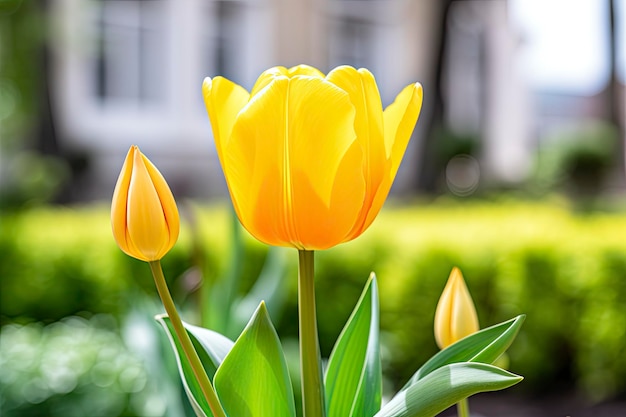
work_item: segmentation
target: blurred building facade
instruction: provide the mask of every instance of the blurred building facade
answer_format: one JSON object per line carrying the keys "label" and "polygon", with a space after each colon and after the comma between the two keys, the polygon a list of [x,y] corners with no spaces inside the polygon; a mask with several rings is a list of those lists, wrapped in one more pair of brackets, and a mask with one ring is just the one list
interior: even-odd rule
{"label": "blurred building facade", "polygon": [[[438,124],[454,135],[471,136],[477,143],[475,154],[448,169],[449,181],[458,179],[459,194],[471,193],[479,183],[518,183],[528,176],[537,146],[536,100],[519,68],[521,36],[509,19],[507,1],[397,0],[50,0],[49,14],[52,19],[50,85],[59,146],[87,156],[88,166],[82,177],[81,199],[108,198],[128,147],[135,143],[159,166],[178,196],[204,197],[226,194],[201,94],[201,82],[205,76],[223,75],[249,89],[261,71],[275,65],[309,64],[326,71],[343,64],[369,68],[377,78],[384,106],[388,105],[403,86],[419,80],[424,86],[425,98],[422,114],[394,188],[398,192],[416,189],[432,158]],[[431,183],[444,181],[433,166]]]}
{"label": "blurred building facade", "polygon": [[211,136],[211,131],[201,95],[201,83],[205,76],[223,75],[249,89],[261,71],[275,65],[292,65],[307,63],[326,71],[337,65],[348,64],[370,68],[378,78],[384,103],[388,104],[402,87],[421,78],[428,70],[429,42],[431,2],[385,1],[247,0],[167,0],[153,1],[133,0],[115,1],[54,0],[50,11],[55,21],[52,40],[53,60],[51,86],[59,138],[63,146],[89,155],[90,165],[84,191],[101,198],[113,185],[125,153],[131,144],[137,144],[157,164],[181,195],[208,196],[225,192]]}
{"label": "blurred building facade", "polygon": [[[434,66],[442,7],[433,1],[285,0],[169,0],[153,1],[133,0],[115,1],[54,0],[50,11],[54,19],[52,96],[61,145],[87,153],[91,161],[84,190],[93,197],[102,197],[112,186],[129,144],[138,144],[164,172],[174,187],[183,195],[206,196],[223,193],[224,189],[200,92],[201,81],[206,76],[224,75],[249,89],[261,71],[273,65],[311,64],[325,71],[342,64],[369,68],[377,77],[384,105],[389,104],[404,85],[419,80],[424,84],[426,97],[423,116],[400,175],[398,188],[410,188],[416,180],[425,121],[430,115],[429,104],[433,95]],[[459,3],[450,24],[458,49],[449,50],[445,84],[451,100],[448,116],[452,125],[462,129],[477,129],[486,134],[485,168],[496,175],[509,175],[512,163],[522,172],[527,164],[525,101],[505,98],[514,93],[523,99],[524,87],[510,67],[515,45],[507,26],[506,2],[486,2],[476,10]],[[477,25],[463,13],[475,13],[481,16]],[[475,51],[483,51],[484,59],[477,59]]]}

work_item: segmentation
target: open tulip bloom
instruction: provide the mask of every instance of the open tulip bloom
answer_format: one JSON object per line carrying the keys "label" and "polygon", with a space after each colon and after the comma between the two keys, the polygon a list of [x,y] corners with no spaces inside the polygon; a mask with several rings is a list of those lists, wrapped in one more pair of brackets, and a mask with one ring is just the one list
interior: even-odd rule
{"label": "open tulip bloom", "polygon": [[[491,364],[509,348],[524,319],[524,315],[476,332],[457,341],[445,336],[447,346],[425,363],[393,398],[382,404],[382,371],[379,349],[379,316],[377,280],[373,272],[322,370],[317,330],[314,283],[314,252],[357,238],[371,225],[386,200],[421,109],[422,89],[418,83],[406,86],[384,111],[375,79],[368,70],[342,66],[325,75],[311,66],[302,65],[291,68],[274,67],[261,74],[250,92],[223,77],[205,78],[202,89],[218,154],[236,214],[246,230],[267,245],[293,247],[299,252],[298,292],[302,415],[306,417],[387,417],[432,416],[475,393],[504,389],[523,379]],[[112,224],[117,243],[128,254],[149,263],[167,314],[157,317],[169,337],[178,362],[181,378],[192,407],[198,416],[261,417],[296,417],[296,409],[292,384],[281,344],[263,301],[235,342],[215,331],[183,323],[175,309],[158,261],[172,247],[178,235],[178,214],[165,180],[139,150],[133,146],[120,175],[112,203]],[[438,322],[443,324],[454,315],[456,300],[466,301],[461,285],[443,292]],[[467,407],[459,407],[459,416],[468,416]]]}
{"label": "open tulip bloom", "polygon": [[293,247],[306,250],[326,249],[359,236],[372,222],[380,210],[389,192],[421,109],[423,88],[418,84],[408,85],[384,112],[374,76],[366,69],[357,70],[347,66],[338,67],[325,76],[315,68],[301,65],[293,68],[276,67],[263,72],[250,92],[222,77],[206,78],[203,84],[203,93],[212,128],[217,151],[236,211],[244,227],[259,240],[270,245]]}

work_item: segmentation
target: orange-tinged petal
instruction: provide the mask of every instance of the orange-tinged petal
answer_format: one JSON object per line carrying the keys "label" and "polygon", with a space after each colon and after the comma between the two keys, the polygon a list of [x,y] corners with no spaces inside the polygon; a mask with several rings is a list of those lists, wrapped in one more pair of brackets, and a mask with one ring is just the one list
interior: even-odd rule
{"label": "orange-tinged petal", "polygon": [[366,69],[357,70],[349,66],[342,66],[334,69],[328,74],[327,79],[348,93],[356,110],[355,123],[355,130],[359,141],[362,145],[366,156],[365,173],[368,183],[368,190],[376,190],[383,176],[385,162],[387,158],[384,145],[383,128],[383,110],[379,92],[373,75]]}
{"label": "orange-tinged petal", "polygon": [[[344,92],[322,79],[296,76],[290,80],[287,101],[287,114],[288,132],[285,138],[288,148],[288,162],[292,174],[299,169],[308,175],[314,190],[326,205],[330,205],[330,199],[338,168],[347,151],[357,139],[354,130],[355,109]],[[361,178],[361,172],[357,171],[352,174]]]}
{"label": "orange-tinged petal", "polygon": [[435,338],[438,346],[442,349],[479,330],[478,320],[473,301],[464,280],[460,270],[455,267],[452,271],[447,282],[437,306],[434,325],[435,333]]}
{"label": "orange-tinged petal", "polygon": [[294,170],[294,183],[298,184],[298,188],[294,188],[294,201],[293,212],[296,217],[297,234],[300,238],[302,248],[313,250],[327,249],[346,240],[354,226],[362,209],[366,191],[366,181],[362,174],[363,156],[362,147],[355,141],[344,155],[335,173],[330,200],[327,202],[323,201],[315,191],[311,179],[316,178],[309,173]]}
{"label": "orange-tinged petal", "polygon": [[236,84],[225,78],[217,76],[213,79],[206,77],[202,86],[203,95],[206,107],[211,123],[214,138],[219,159],[222,164],[224,163],[223,152],[224,145],[228,142],[232,128],[237,115],[248,101],[250,96],[244,88]]}
{"label": "orange-tinged petal", "polygon": [[142,153],[141,155],[145,166],[159,199],[167,227],[169,239],[163,250],[160,253],[160,257],[164,256],[174,245],[178,239],[180,228],[180,220],[179,215],[174,197],[165,179],[155,166]]}
{"label": "orange-tinged petal", "polygon": [[363,167],[367,185],[367,190],[363,208],[353,229],[346,240],[350,240],[360,235],[367,227],[365,223],[374,199],[381,183],[387,175],[387,156],[385,148],[383,133],[383,111],[379,92],[373,75],[366,68],[357,70],[349,66],[342,66],[334,69],[327,75],[327,80],[348,92],[350,98],[356,109],[355,130],[359,141],[364,149],[366,162]]}
{"label": "orange-tinged petal", "polygon": [[111,208],[111,221],[114,238],[119,246],[125,253],[129,254],[129,248],[126,236],[126,222],[128,191],[132,170],[134,155],[137,149],[134,145],[129,150],[124,162],[114,190]]}
{"label": "orange-tinged petal", "polygon": [[129,240],[146,261],[158,260],[163,250],[169,242],[169,233],[158,194],[151,179],[140,152],[135,152],[133,163],[133,169],[129,188],[127,212],[127,227]]}
{"label": "orange-tinged petal", "polygon": [[[344,241],[346,236],[360,209],[365,192],[365,182],[363,177],[355,178],[354,173],[358,173],[363,162],[363,156],[359,145],[355,142],[346,153],[338,168],[329,204],[323,202],[313,188],[308,173],[301,171],[293,172],[293,183],[298,185],[294,188],[293,207],[289,213],[285,213],[284,206],[277,204],[283,197],[283,189],[279,181],[272,181],[272,175],[267,176],[261,187],[255,209],[251,214],[252,218],[250,232],[262,242],[277,246],[292,246],[300,249],[317,250],[326,249]],[[290,225],[296,232],[291,234]]]}
{"label": "orange-tinged petal", "polygon": [[[224,169],[233,200],[238,201],[238,213],[243,224],[256,238],[269,244],[286,245],[309,249],[305,244],[319,240],[310,236],[309,218],[316,217],[317,206],[328,214],[328,208],[335,205],[337,172],[340,168],[351,167],[344,175],[354,182],[363,181],[361,148],[352,146],[356,140],[354,129],[354,108],[345,92],[319,77],[297,76],[290,79],[284,76],[276,78],[261,91],[255,95],[240,113],[233,128],[231,140],[225,150],[227,159]],[[339,228],[327,241],[337,234],[343,234],[352,227],[351,223]],[[362,195],[353,205],[361,208]],[[347,212],[354,211],[353,207],[346,207]],[[355,186],[358,195],[359,184]],[[358,164],[352,162],[361,159]]]}
{"label": "orange-tinged petal", "polygon": [[388,159],[385,167],[386,173],[373,199],[370,210],[364,223],[363,231],[371,224],[381,209],[391,188],[412,133],[420,113],[423,99],[423,91],[420,83],[406,86],[396,98],[394,102],[385,109],[383,115],[385,148]]}
{"label": "orange-tinged petal", "polygon": [[450,279],[444,288],[437,305],[435,314],[434,325],[434,332],[437,345],[442,349],[452,344],[451,328],[450,324],[452,320],[452,306],[454,297],[450,287]]}
{"label": "orange-tinged petal", "polygon": [[420,114],[423,98],[423,90],[419,82],[404,88],[396,98],[395,101],[384,110],[384,129],[385,147],[390,160],[392,162],[390,174],[392,181],[396,174],[414,128]]}

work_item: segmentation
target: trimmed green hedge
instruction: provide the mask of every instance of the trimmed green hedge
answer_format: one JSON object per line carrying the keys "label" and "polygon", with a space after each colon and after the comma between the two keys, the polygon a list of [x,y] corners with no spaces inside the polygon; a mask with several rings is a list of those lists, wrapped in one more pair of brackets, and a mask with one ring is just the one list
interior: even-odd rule
{"label": "trimmed green hedge", "polygon": [[[572,388],[582,389],[592,398],[601,399],[626,390],[626,358],[623,354],[626,343],[626,217],[624,213],[610,214],[575,215],[568,208],[554,204],[492,204],[470,203],[387,210],[362,239],[319,256],[324,269],[333,272],[321,274],[320,285],[329,290],[346,275],[352,277],[355,270],[364,279],[368,269],[376,270],[381,287],[381,325],[387,337],[386,375],[396,382],[404,382],[415,369],[436,351],[432,330],[435,307],[451,268],[456,265],[461,268],[476,304],[481,325],[488,326],[522,313],[527,313],[527,319],[518,338],[510,351],[511,369],[525,376],[527,381],[519,388],[539,392]],[[334,295],[334,291],[322,291],[319,297]]]}
{"label": "trimmed green hedge", "polygon": [[[539,391],[578,388],[596,400],[626,391],[626,262],[626,216],[625,212],[576,215],[564,203],[474,202],[441,202],[412,207],[387,208],[361,238],[316,255],[318,312],[322,351],[327,356],[371,270],[378,273],[381,298],[381,318],[385,372],[391,385],[398,387],[436,350],[432,329],[435,306],[452,266],[460,266],[476,303],[481,326],[487,326],[525,312],[528,317],[516,342],[510,350],[510,369],[527,377],[519,389]],[[36,321],[51,322],[82,311],[123,315],[133,304],[133,295],[138,289],[155,294],[147,266],[124,255],[112,241],[107,207],[42,209],[0,218],[0,317],[3,323]],[[175,249],[162,260],[176,298],[181,302],[189,300],[190,274],[184,274],[197,260],[193,251],[199,248],[204,272],[210,280],[223,275],[229,256],[230,213],[225,205],[198,208],[193,227],[186,226]],[[296,256],[294,251],[287,276],[291,294],[277,325],[282,336],[296,336]],[[250,285],[261,269],[266,247],[247,237],[242,292]]]}

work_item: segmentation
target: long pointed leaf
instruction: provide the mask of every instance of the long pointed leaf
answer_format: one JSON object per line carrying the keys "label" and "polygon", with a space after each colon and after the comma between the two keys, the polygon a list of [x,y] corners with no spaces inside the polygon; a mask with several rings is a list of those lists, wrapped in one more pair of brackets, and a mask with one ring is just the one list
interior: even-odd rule
{"label": "long pointed leaf", "polygon": [[[157,321],[161,324],[169,339],[175,354],[182,382],[186,393],[194,411],[199,417],[210,417],[213,415],[198,383],[193,373],[191,366],[186,357],[169,317],[165,315],[160,315],[155,317]],[[206,371],[211,380],[226,355],[231,349],[234,343],[229,339],[219,333],[206,329],[183,323]]]}
{"label": "long pointed leaf", "polygon": [[375,417],[432,417],[463,399],[477,393],[505,389],[521,381],[522,377],[488,364],[467,362],[465,363],[455,363],[438,368],[413,384],[407,389],[400,392],[375,415]]}
{"label": "long pointed leaf", "polygon": [[492,363],[506,351],[515,338],[525,318],[525,315],[520,315],[513,319],[484,329],[478,332],[464,338],[445,349],[439,352],[426,362],[412,377],[402,390],[405,390],[414,383],[440,367],[448,364],[460,362],[473,362]]}
{"label": "long pointed leaf", "polygon": [[234,417],[244,416],[249,417],[295,417],[295,407],[293,393],[285,358],[276,332],[272,324],[266,308],[265,303],[261,302],[254,315],[216,372],[214,380],[214,384],[219,398],[227,414]]}
{"label": "long pointed leaf", "polygon": [[325,378],[325,389],[328,417],[368,417],[373,415],[379,410],[382,396],[382,379],[379,349],[379,312],[376,276],[372,273],[356,306],[336,343],[330,356]]}

